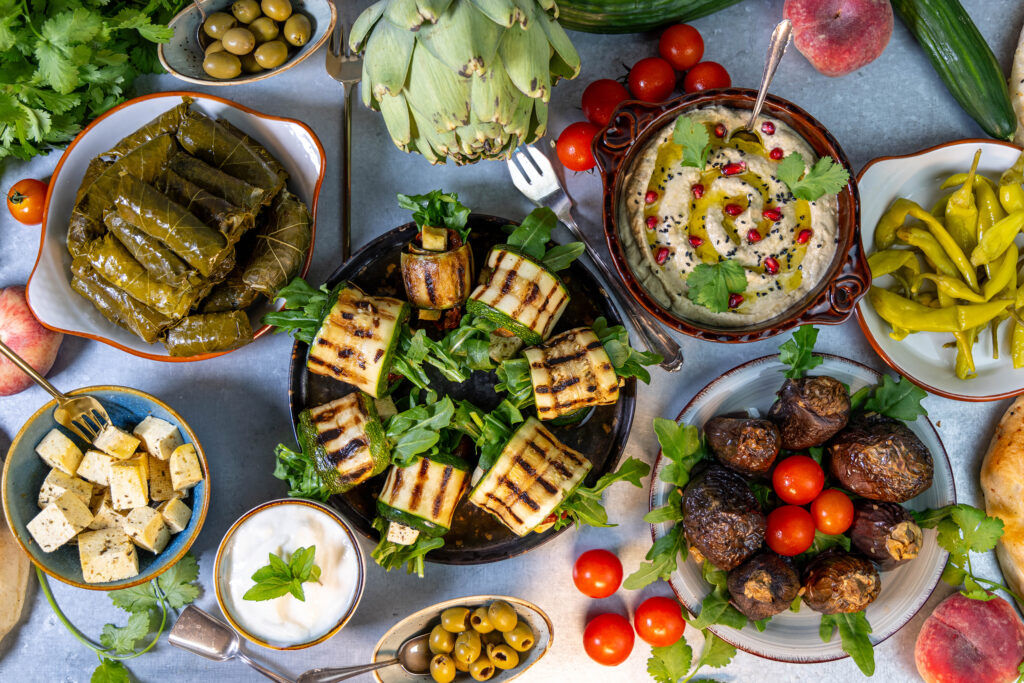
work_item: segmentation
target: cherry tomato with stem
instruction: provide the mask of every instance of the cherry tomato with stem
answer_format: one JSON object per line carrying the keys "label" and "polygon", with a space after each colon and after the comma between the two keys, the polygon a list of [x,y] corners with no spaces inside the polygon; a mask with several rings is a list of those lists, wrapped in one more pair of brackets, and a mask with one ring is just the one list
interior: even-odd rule
{"label": "cherry tomato with stem", "polygon": [[704,42],[699,31],[690,25],[682,24],[677,24],[667,28],[661,35],[659,41],[659,54],[675,69],[681,72],[686,71],[701,61],[704,51]]}
{"label": "cherry tomato with stem", "polygon": [[629,98],[629,92],[623,84],[611,79],[600,79],[589,84],[583,93],[581,101],[582,110],[587,119],[595,125],[603,127],[609,124],[613,112],[617,105]]}
{"label": "cherry tomato with stem", "polygon": [[772,477],[773,488],[782,501],[795,505],[805,505],[813,501],[822,490],[824,483],[824,473],[820,465],[811,457],[804,455],[793,455],[778,462],[773,472]]}
{"label": "cherry tomato with stem", "polygon": [[854,513],[853,503],[846,493],[837,489],[829,489],[821,492],[811,503],[811,514],[819,531],[825,534],[841,534],[848,530],[852,524]]}
{"label": "cherry tomato with stem", "polygon": [[629,90],[635,98],[645,102],[662,102],[670,97],[676,87],[676,73],[669,62],[659,57],[650,57],[639,60],[631,69],[628,76]]}
{"label": "cherry tomato with stem", "polygon": [[584,649],[590,658],[602,665],[613,666],[620,664],[627,659],[633,648],[635,640],[634,630],[628,619],[621,615],[613,613],[605,613],[594,618],[587,625],[583,633]]}
{"label": "cherry tomato with stem", "polygon": [[683,84],[684,92],[690,93],[719,88],[727,88],[731,86],[731,79],[725,68],[717,62],[707,61],[698,63],[687,72]]}
{"label": "cherry tomato with stem", "polygon": [[33,225],[41,223],[48,185],[41,181],[34,179],[24,179],[15,183],[7,193],[7,208],[15,220],[27,225]]}
{"label": "cherry tomato with stem", "polygon": [[685,626],[680,604],[674,599],[666,597],[656,596],[647,599],[637,607],[634,616],[634,624],[636,632],[642,640],[655,647],[664,647],[676,643],[683,634]]}
{"label": "cherry tomato with stem", "polygon": [[607,550],[601,549],[593,549],[585,552],[576,560],[573,570],[573,581],[577,588],[584,594],[592,598],[606,598],[613,594],[620,586],[623,576],[623,567],[617,556]]}
{"label": "cherry tomato with stem", "polygon": [[767,525],[765,540],[767,544],[774,552],[784,556],[794,556],[804,552],[810,548],[814,540],[815,526],[812,516],[806,509],[793,505],[785,505],[772,510],[767,517]]}
{"label": "cherry tomato with stem", "polygon": [[559,136],[556,145],[556,152],[559,159],[564,166],[572,171],[587,171],[594,167],[596,163],[591,148],[591,144],[595,136],[599,132],[599,128],[590,122],[576,122],[566,127]]}

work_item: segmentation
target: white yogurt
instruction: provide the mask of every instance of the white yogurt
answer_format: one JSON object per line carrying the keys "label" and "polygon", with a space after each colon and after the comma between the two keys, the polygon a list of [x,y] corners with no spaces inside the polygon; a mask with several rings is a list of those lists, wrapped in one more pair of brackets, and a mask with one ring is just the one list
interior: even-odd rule
{"label": "white yogurt", "polygon": [[[304,504],[278,504],[255,513],[238,526],[225,545],[220,561],[218,580],[224,605],[237,624],[249,634],[276,647],[287,647],[311,642],[329,632],[356,601],[359,581],[359,558],[346,531],[328,513]],[[287,561],[297,548],[316,546],[314,563],[321,568],[320,582],[307,582],[302,585],[306,600],[301,601],[290,594],[267,601],[245,601],[242,596],[255,584],[251,577],[260,568],[269,564],[270,552]]]}

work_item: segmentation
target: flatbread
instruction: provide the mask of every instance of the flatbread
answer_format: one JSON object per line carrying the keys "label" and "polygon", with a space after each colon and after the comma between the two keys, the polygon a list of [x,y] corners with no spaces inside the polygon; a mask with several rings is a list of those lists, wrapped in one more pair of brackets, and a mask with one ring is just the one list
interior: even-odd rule
{"label": "flatbread", "polygon": [[30,561],[17,543],[7,526],[4,517],[0,513],[0,642],[13,629],[20,619],[24,604],[30,571]]}
{"label": "flatbread", "polygon": [[996,555],[1008,586],[1020,596],[1024,585],[1024,397],[1018,397],[1008,409],[997,426],[981,467],[981,486],[985,501],[986,513],[990,516],[998,516],[1004,522],[1004,533],[996,548]]}
{"label": "flatbread", "polygon": [[1013,108],[1017,118],[1018,124],[1014,140],[1016,144],[1024,146],[1024,28],[1022,28],[1015,53],[1008,84]]}

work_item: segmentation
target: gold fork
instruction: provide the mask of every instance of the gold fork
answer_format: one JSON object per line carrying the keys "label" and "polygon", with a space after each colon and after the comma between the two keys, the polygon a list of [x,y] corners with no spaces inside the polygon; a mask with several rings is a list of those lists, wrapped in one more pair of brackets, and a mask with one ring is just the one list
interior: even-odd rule
{"label": "gold fork", "polygon": [[351,50],[347,39],[351,26],[347,13],[351,7],[338,7],[338,17],[326,51],[325,66],[330,76],[342,83],[344,92],[344,105],[342,127],[342,177],[341,236],[342,259],[346,261],[350,257],[351,244],[351,128],[354,87],[361,81],[362,59]]}
{"label": "gold fork", "polygon": [[32,367],[0,340],[0,352],[57,400],[58,404],[53,413],[54,418],[57,423],[73,432],[85,441],[92,443],[102,428],[112,423],[106,411],[97,399],[88,395],[70,397],[60,392]]}

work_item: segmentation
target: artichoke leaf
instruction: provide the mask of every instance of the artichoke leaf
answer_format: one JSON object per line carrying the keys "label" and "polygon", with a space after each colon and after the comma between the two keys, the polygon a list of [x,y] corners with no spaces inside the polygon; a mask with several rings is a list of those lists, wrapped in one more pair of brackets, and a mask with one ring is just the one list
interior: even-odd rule
{"label": "artichoke leaf", "polygon": [[429,121],[437,132],[451,131],[461,125],[466,125],[470,119],[470,79],[461,77],[447,68],[419,41],[413,51],[408,84],[405,92],[410,108],[421,116],[417,120],[419,126],[424,121]]}
{"label": "artichoke leaf", "polygon": [[527,17],[513,0],[472,0],[472,3],[484,14],[494,22],[505,27],[510,27],[515,23],[522,23],[526,21]]}
{"label": "artichoke leaf", "polygon": [[530,128],[530,124],[534,109],[534,100],[527,97],[520,97],[514,110],[512,119],[505,127],[505,132],[509,134],[517,136],[527,141],[531,140],[529,134]]}
{"label": "artichoke leaf", "polygon": [[349,37],[349,43],[352,50],[356,52],[362,52],[367,37],[382,16],[389,0],[380,0],[363,11],[352,26]]}
{"label": "artichoke leaf", "polygon": [[366,64],[366,60],[364,59],[361,68],[360,95],[363,105],[368,108],[379,109],[379,106],[377,106],[373,94],[373,90]]}
{"label": "artichoke leaf", "polygon": [[413,137],[409,107],[404,94],[400,93],[395,95],[385,95],[379,99],[380,109],[383,116],[389,133],[395,145],[406,151]]}
{"label": "artichoke leaf", "polygon": [[474,73],[485,73],[491,66],[504,29],[481,12],[468,0],[457,0],[445,13],[442,20],[435,24],[423,27],[418,34],[419,43],[429,49],[433,55],[449,69],[466,79]]}
{"label": "artichoke leaf", "polygon": [[395,26],[387,21],[383,21],[369,37],[363,63],[364,71],[369,78],[363,82],[371,86],[373,96],[379,100],[385,95],[397,95],[404,86],[409,69],[409,65],[416,39],[414,34]]}
{"label": "artichoke leaf", "polygon": [[550,73],[569,79],[575,78],[580,72],[581,64],[579,55],[565,31],[558,22],[549,15],[543,12],[537,12],[536,21],[541,25],[554,52],[551,60]]}
{"label": "artichoke leaf", "polygon": [[495,122],[507,125],[511,120],[518,101],[523,96],[509,78],[504,68],[491,68],[486,73],[474,75],[471,86],[472,90],[472,112],[481,122]]}
{"label": "artichoke leaf", "polygon": [[550,96],[550,81],[549,62],[551,47],[543,30],[533,22],[525,29],[517,27],[506,29],[498,49],[501,58],[511,80],[520,91],[531,98],[542,98],[546,103]]}
{"label": "artichoke leaf", "polygon": [[456,154],[459,150],[458,140],[454,130],[437,130],[432,121],[417,112],[415,108],[409,107],[415,127],[415,144],[421,153],[434,163],[443,163],[445,157]]}
{"label": "artichoke leaf", "polygon": [[416,4],[420,15],[427,21],[435,24],[446,10],[452,4],[453,0],[416,0]]}
{"label": "artichoke leaf", "polygon": [[558,14],[558,8],[555,0],[536,0],[540,7],[546,11],[553,11],[554,18],[557,18]]}
{"label": "artichoke leaf", "polygon": [[538,99],[534,101],[534,109],[529,126],[527,138],[530,142],[541,137],[546,133],[548,117],[548,104]]}
{"label": "artichoke leaf", "polygon": [[384,15],[386,19],[398,28],[402,30],[415,32],[419,30],[425,22],[425,18],[421,15],[417,5],[416,0],[388,0]]}

